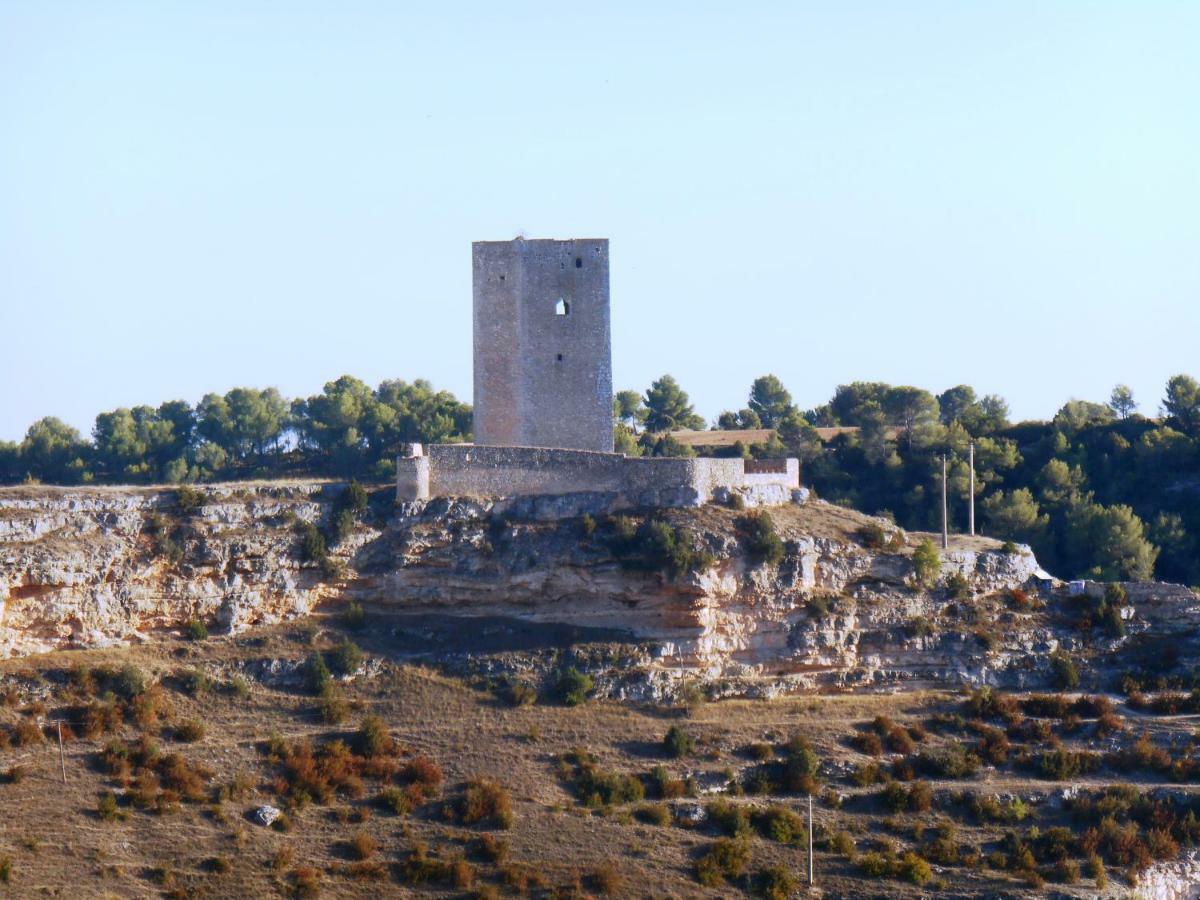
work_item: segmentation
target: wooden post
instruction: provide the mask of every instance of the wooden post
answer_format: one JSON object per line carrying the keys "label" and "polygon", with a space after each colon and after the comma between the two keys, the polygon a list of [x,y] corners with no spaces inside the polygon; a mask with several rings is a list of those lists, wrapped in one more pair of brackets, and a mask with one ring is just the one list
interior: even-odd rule
{"label": "wooden post", "polygon": [[942,460],[942,520],[942,549],[948,549],[948,522],[947,499],[947,458],[943,453]]}
{"label": "wooden post", "polygon": [[812,794],[809,794],[809,887],[812,888]]}
{"label": "wooden post", "polygon": [[974,444],[972,441],[969,446],[969,463],[970,469],[969,492],[969,532],[971,536],[975,536],[975,483],[974,460]]}
{"label": "wooden post", "polygon": [[65,767],[65,754],[63,745],[62,734],[61,721],[57,723],[57,735],[60,754],[60,762],[64,786],[67,784],[67,779]]}

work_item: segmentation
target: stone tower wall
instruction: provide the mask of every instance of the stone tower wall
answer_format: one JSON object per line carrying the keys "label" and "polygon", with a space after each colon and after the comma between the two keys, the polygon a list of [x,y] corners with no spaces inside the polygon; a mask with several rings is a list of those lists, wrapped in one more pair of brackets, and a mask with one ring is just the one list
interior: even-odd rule
{"label": "stone tower wall", "polygon": [[[478,242],[473,245],[474,342],[474,436],[477,445],[559,448],[611,452],[613,443],[608,241],[601,239],[553,240],[517,240],[505,242]],[[565,306],[565,315],[555,313],[560,300]]]}

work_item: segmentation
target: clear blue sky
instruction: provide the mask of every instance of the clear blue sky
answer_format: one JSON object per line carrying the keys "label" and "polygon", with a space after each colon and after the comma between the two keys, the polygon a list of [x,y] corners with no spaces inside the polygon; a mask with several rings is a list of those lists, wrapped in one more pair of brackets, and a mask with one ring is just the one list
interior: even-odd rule
{"label": "clear blue sky", "polygon": [[615,383],[641,389],[662,372],[674,373],[706,416],[742,405],[751,379],[774,371],[804,407],[825,401],[839,382],[867,378],[939,389],[964,381],[1007,397],[1017,418],[1049,417],[1069,397],[1104,400],[1115,381],[1129,382],[1148,414],[1156,411],[1168,375],[1200,368],[1200,3],[553,3],[53,2],[0,2],[0,439],[18,439],[34,418],[53,413],[88,432],[97,411],[254,384],[307,395],[344,372],[368,380],[423,377],[470,398],[470,241],[484,238],[598,236],[611,238]]}

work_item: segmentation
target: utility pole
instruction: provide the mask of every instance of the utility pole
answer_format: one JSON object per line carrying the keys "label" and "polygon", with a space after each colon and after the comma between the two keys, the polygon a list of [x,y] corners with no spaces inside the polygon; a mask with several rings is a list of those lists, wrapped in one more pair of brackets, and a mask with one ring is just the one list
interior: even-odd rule
{"label": "utility pole", "polygon": [[813,834],[812,795],[810,794],[808,798],[808,883],[810,887],[814,884]]}
{"label": "utility pole", "polygon": [[65,767],[65,756],[63,744],[61,722],[61,721],[57,723],[57,735],[60,754],[60,765],[62,770],[63,784],[67,785],[67,777]]}
{"label": "utility pole", "polygon": [[969,446],[969,466],[970,470],[969,487],[969,532],[971,536],[975,536],[975,483],[974,460],[974,444],[972,440]]}
{"label": "utility pole", "polygon": [[948,523],[947,500],[947,459],[944,453],[942,459],[942,549],[948,549]]}

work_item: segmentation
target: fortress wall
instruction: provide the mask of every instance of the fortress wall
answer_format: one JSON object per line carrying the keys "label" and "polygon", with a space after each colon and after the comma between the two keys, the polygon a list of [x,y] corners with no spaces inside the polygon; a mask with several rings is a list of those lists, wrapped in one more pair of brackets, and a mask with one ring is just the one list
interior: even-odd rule
{"label": "fortress wall", "polygon": [[790,460],[767,467],[775,471],[746,473],[742,458],[639,458],[610,453],[562,449],[484,446],[459,444],[414,448],[415,455],[397,460],[397,484],[399,500],[427,499],[432,496],[486,497],[491,498],[579,494],[618,495],[627,498],[660,498],[663,505],[699,505],[732,490],[776,486],[781,497],[799,486],[798,461]]}

